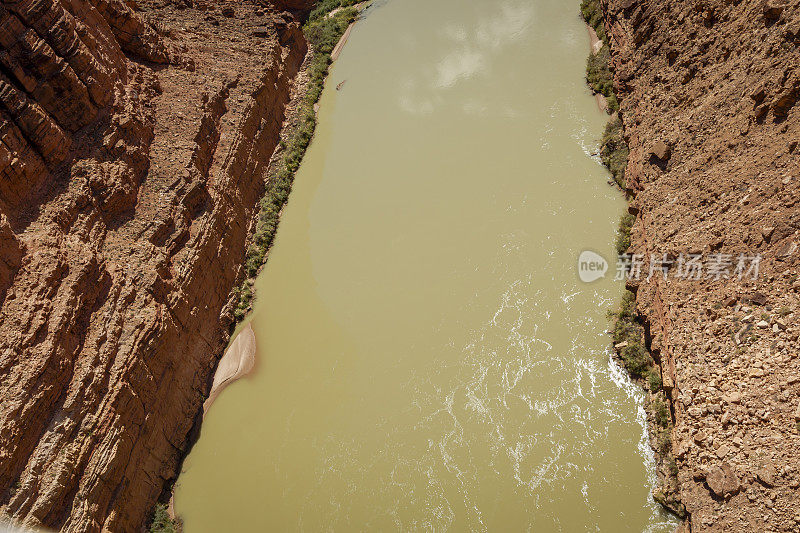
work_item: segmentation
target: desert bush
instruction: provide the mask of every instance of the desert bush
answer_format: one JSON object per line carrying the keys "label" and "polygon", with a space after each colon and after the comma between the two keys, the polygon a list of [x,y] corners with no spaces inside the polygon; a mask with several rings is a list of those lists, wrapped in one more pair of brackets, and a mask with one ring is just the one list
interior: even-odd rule
{"label": "desert bush", "polygon": [[583,0],[580,7],[582,16],[588,25],[594,28],[600,39],[605,43],[607,42],[607,38],[603,22],[602,12],[600,6],[599,0]]}
{"label": "desert bush", "polygon": [[671,423],[671,416],[668,407],[659,394],[651,400],[651,407],[656,424],[662,428],[668,428]]}
{"label": "desert bush", "polygon": [[631,244],[631,233],[633,225],[635,221],[635,217],[628,213],[626,213],[621,216],[615,242],[615,248],[618,255],[623,254],[627,251]]}
{"label": "desert bush", "polygon": [[599,93],[607,97],[613,95],[614,88],[613,85],[613,75],[609,68],[610,58],[610,50],[608,46],[604,45],[596,54],[590,54],[587,59],[586,76],[587,82],[594,92]]}
{"label": "desert bush", "polygon": [[611,119],[607,124],[601,139],[601,145],[600,156],[603,163],[610,171],[614,180],[620,188],[625,188],[625,169],[628,163],[629,151],[623,135],[623,127],[621,119],[618,116]]}
{"label": "desert bush", "polygon": [[655,393],[661,390],[663,386],[663,382],[658,368],[654,367],[649,369],[648,374],[648,382],[651,392]]}
{"label": "desert bush", "polygon": [[154,511],[154,515],[149,529],[150,533],[179,533],[182,529],[179,521],[170,517],[165,504],[157,504]]}
{"label": "desert bush", "polygon": [[620,356],[626,369],[630,375],[636,378],[641,378],[645,376],[649,370],[652,364],[651,358],[645,347],[639,341],[629,340],[628,345],[621,349]]}

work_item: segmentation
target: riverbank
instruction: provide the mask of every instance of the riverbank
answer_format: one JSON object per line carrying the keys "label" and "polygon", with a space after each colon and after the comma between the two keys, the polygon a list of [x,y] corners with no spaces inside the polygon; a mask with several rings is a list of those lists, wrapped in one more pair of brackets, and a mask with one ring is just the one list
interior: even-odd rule
{"label": "riverbank", "polygon": [[[595,29],[586,21],[586,27],[590,41],[590,54],[594,56],[598,54],[602,48],[604,43],[599,37]],[[599,110],[604,112],[608,112],[608,105],[605,98],[601,93],[593,91]]]}
{"label": "riverbank", "polygon": [[282,209],[288,200],[295,174],[313,137],[317,122],[317,103],[321,95],[330,65],[338,56],[357,18],[370,2],[356,2],[352,0],[325,0],[314,9],[303,27],[303,32],[310,44],[311,51],[304,64],[292,97],[291,112],[283,131],[279,148],[271,158],[267,189],[262,200],[254,235],[247,252],[245,266],[246,277],[239,288],[234,314],[237,321],[241,322],[250,310],[253,298],[252,284],[265,263],[276,233]]}
{"label": "riverbank", "polygon": [[[268,252],[274,238],[281,211],[287,201],[294,175],[311,140],[316,123],[316,115],[321,94],[320,84],[324,85],[328,69],[341,53],[356,22],[355,18],[371,2],[360,2],[351,7],[339,5],[328,12],[314,12],[304,28],[304,32],[331,32],[327,37],[314,39],[311,51],[298,76],[298,81],[292,91],[292,103],[287,107],[290,111],[278,150],[272,157],[271,164],[270,179],[277,182],[269,186],[261,203],[262,207],[253,241],[248,251],[247,277],[239,289],[240,296],[235,315],[241,321],[250,309],[254,297],[252,284],[266,261]],[[249,374],[255,366],[256,342],[252,327],[248,323],[229,345],[218,366],[210,394],[203,407],[204,415],[225,387]],[[310,120],[309,108],[313,110],[315,120]],[[331,42],[336,43],[331,51],[327,52]],[[321,24],[323,28],[314,28],[314,23]]]}
{"label": "riverbank", "polygon": [[[796,531],[800,525],[800,471],[800,360],[797,355],[799,293],[797,252],[800,230],[795,210],[800,198],[798,157],[800,81],[793,74],[800,66],[800,10],[783,4],[753,1],[696,8],[696,3],[683,0],[669,4],[648,1],[599,1],[603,28],[610,44],[610,62],[620,109],[622,131],[631,152],[624,173],[625,188],[631,196],[630,212],[635,214],[628,251],[644,257],[643,271],[647,272],[653,257],[667,257],[666,274],[629,281],[628,287],[635,296],[625,314],[641,326],[645,347],[661,368],[663,407],[654,413],[650,438],[667,458],[658,469],[666,488],[655,496],[667,505],[685,507],[683,531]],[[690,254],[702,255],[698,279],[680,278],[679,259]]]}
{"label": "riverbank", "polygon": [[[627,283],[618,308],[610,314],[614,325],[611,332],[613,352],[618,363],[647,393],[645,404],[650,447],[654,450],[659,487],[653,490],[653,499],[681,519],[686,517],[686,509],[677,497],[678,490],[675,461],[671,451],[671,435],[672,425],[670,402],[663,390],[663,370],[657,358],[651,353],[648,333],[636,306],[636,287]],[[625,194],[629,201],[632,197],[625,175],[629,160],[629,149],[624,134],[624,123],[622,111],[613,109],[612,105],[619,108],[611,67],[612,47],[607,35],[600,0],[584,0],[581,4],[581,13],[586,23],[590,38],[590,53],[587,63],[587,83],[596,95],[600,109],[611,114],[602,136],[600,158],[613,177],[613,181]],[[615,250],[619,257],[628,254],[631,244],[631,231],[636,219],[636,211],[629,206],[628,212],[621,216],[615,244]]]}
{"label": "riverbank", "polygon": [[[292,87],[278,146],[270,159],[265,193],[261,200],[255,224],[255,231],[247,249],[245,267],[245,278],[236,291],[233,315],[237,323],[242,321],[250,310],[253,299],[253,282],[264,265],[273,242],[282,210],[288,200],[295,174],[312,139],[316,125],[316,104],[321,96],[330,66],[334,60],[331,53],[337,46],[341,49],[346,41],[346,35],[369,2],[354,3],[350,0],[325,0],[311,12],[303,28],[303,33],[308,41],[310,48]],[[251,373],[256,365],[257,344],[251,324],[247,324],[227,347],[215,371],[208,398],[203,403],[201,420],[205,417],[215,400],[229,385]],[[154,511],[151,533],[163,533],[182,528],[181,519],[174,507],[174,484],[167,505],[159,504]],[[201,432],[201,427],[198,421],[182,460],[188,455]]]}

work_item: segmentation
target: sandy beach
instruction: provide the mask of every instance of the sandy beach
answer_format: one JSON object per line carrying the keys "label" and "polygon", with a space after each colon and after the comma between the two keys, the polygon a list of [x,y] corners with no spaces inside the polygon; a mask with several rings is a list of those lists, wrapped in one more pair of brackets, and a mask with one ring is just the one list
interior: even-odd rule
{"label": "sandy beach", "polygon": [[343,48],[347,41],[355,23],[356,22],[352,22],[348,27],[335,47],[331,53],[331,60],[333,61],[337,60]]}
{"label": "sandy beach", "polygon": [[255,365],[256,342],[254,332],[249,322],[238,334],[226,351],[219,363],[208,399],[204,403],[204,417],[216,398],[228,385],[250,373]]}

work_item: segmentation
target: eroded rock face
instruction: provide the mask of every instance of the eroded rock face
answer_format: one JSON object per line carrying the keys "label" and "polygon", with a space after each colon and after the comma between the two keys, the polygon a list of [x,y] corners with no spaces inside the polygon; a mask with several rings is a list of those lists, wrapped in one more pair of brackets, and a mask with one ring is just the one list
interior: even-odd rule
{"label": "eroded rock face", "polygon": [[[676,258],[682,253],[727,254],[733,261],[726,278],[695,281],[676,280],[674,267],[667,282],[657,276],[638,285],[637,300],[655,359],[662,363],[664,387],[676,419],[671,434],[671,452],[676,461],[675,492],[688,511],[692,531],[800,531],[800,415],[800,361],[797,342],[800,331],[800,211],[800,116],[798,74],[800,70],[800,6],[797,2],[696,0],[603,0],[624,127],[631,153],[626,173],[628,189],[634,196],[631,212],[638,212],[630,252]],[[734,270],[738,255],[761,256],[758,279],[739,279]],[[662,476],[672,478],[669,465],[662,464]]]}
{"label": "eroded rock face", "polygon": [[12,229],[5,215],[0,214],[0,298],[3,298],[21,264],[21,261],[24,254],[24,250],[23,246]]}
{"label": "eroded rock face", "polygon": [[314,6],[317,0],[275,0],[275,5],[284,10],[301,13],[308,13]]}
{"label": "eroded rock face", "polygon": [[[277,145],[291,88],[308,49],[296,21],[281,19],[281,40],[274,23],[278,9],[263,1],[79,0],[4,0],[0,5],[0,403],[0,512],[28,525],[75,531],[134,531],[141,527],[167,482],[173,478],[229,333],[231,291],[239,278],[246,242],[271,155]],[[233,16],[222,16],[222,10],[233,8]]]}

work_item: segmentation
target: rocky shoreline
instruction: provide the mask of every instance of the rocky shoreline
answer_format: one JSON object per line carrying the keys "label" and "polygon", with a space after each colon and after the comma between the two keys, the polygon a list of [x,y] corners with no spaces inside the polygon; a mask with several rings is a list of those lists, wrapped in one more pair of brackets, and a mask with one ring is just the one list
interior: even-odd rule
{"label": "rocky shoreline", "polygon": [[[800,224],[796,209],[800,196],[797,141],[800,136],[798,61],[800,10],[797,5],[772,1],[663,3],[641,0],[603,0],[596,2],[610,50],[609,61],[624,141],[630,151],[621,176],[634,218],[625,252],[640,255],[645,276],[628,280],[627,288],[634,296],[620,313],[624,338],[614,338],[621,364],[644,377],[648,362],[630,351],[631,339],[639,338],[660,374],[642,382],[650,389],[649,424],[661,485],[653,497],[683,518],[682,531],[796,531],[800,526],[800,361],[797,354],[799,293],[797,252]],[[680,277],[683,261],[690,256],[701,256],[699,279]],[[739,259],[758,257],[758,273],[739,271]],[[656,276],[646,276],[655,264]]]}
{"label": "rocky shoreline", "polygon": [[[216,367],[209,393],[202,407],[202,413],[182,454],[181,465],[200,435],[200,424],[213,403],[225,388],[253,372],[257,363],[257,341],[251,324],[247,322],[229,343]],[[304,102],[316,111],[317,102],[320,94],[312,101],[306,102],[311,90],[309,69],[315,53],[312,48],[307,56],[298,74],[291,93],[291,98],[287,108],[287,117],[281,133],[281,142],[270,160],[270,168],[269,173],[272,179],[285,167],[284,160],[286,150],[298,132],[298,126],[303,121]],[[256,277],[265,264],[267,257],[266,253],[255,272],[246,277],[235,293],[238,313],[233,316],[239,321],[243,321],[250,310],[254,295],[252,289]],[[178,530],[182,527],[180,517],[174,506],[174,488],[171,484],[168,504],[159,503],[156,508],[155,516]],[[355,23],[349,22],[330,55],[331,62],[335,61],[343,48]],[[354,6],[359,12],[368,6],[370,2],[361,2]],[[258,235],[254,234],[249,245],[253,246]],[[261,201],[269,201],[269,193]]]}

